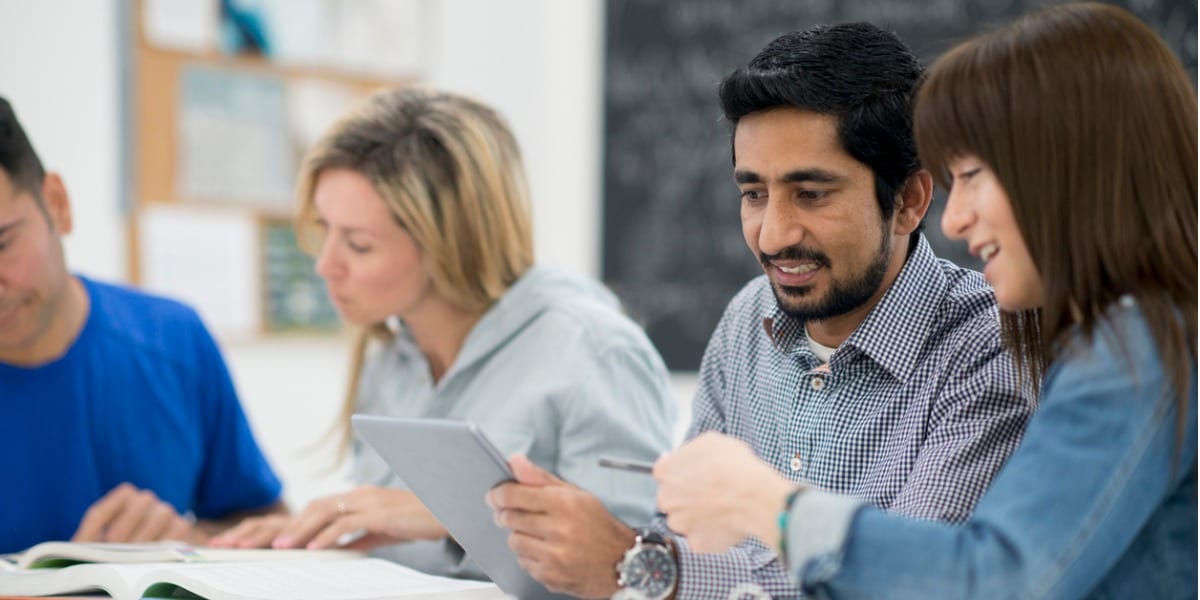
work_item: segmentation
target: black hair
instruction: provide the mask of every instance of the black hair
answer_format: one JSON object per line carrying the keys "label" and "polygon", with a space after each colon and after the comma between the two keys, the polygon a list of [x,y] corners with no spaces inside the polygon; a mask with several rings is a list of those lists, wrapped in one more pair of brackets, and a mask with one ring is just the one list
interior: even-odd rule
{"label": "black hair", "polygon": [[45,175],[45,171],[41,162],[20,124],[10,104],[4,97],[0,97],[0,169],[3,169],[10,179],[15,189],[29,192],[41,203],[41,188]]}
{"label": "black hair", "polygon": [[777,107],[788,106],[836,117],[839,142],[848,154],[871,169],[874,175],[876,194],[884,219],[889,219],[895,211],[895,198],[909,176],[918,171],[920,165],[912,130],[913,100],[924,70],[913,54],[896,35],[868,23],[857,22],[834,25],[820,25],[804,31],[784,34],[770,43],[745,67],[737,69],[720,83],[719,96],[724,115],[735,126],[745,115]]}

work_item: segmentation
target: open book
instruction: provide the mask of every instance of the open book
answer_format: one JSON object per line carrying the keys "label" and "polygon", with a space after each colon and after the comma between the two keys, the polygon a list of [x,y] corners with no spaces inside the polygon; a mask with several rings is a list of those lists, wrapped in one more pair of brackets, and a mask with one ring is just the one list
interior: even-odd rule
{"label": "open book", "polygon": [[388,600],[409,598],[502,599],[506,596],[492,583],[451,579],[429,575],[380,559],[358,558],[345,560],[299,560],[266,562],[78,564],[61,568],[25,569],[0,572],[0,596],[43,596],[103,591],[117,600],[136,600],[143,597],[197,597],[209,600]]}
{"label": "open book", "polygon": [[0,571],[20,569],[56,568],[81,563],[218,562],[276,561],[281,560],[328,560],[362,558],[364,553],[345,550],[226,549],[195,547],[179,541],[167,541],[143,543],[96,543],[51,541],[34,545],[22,553],[11,555],[0,555]]}

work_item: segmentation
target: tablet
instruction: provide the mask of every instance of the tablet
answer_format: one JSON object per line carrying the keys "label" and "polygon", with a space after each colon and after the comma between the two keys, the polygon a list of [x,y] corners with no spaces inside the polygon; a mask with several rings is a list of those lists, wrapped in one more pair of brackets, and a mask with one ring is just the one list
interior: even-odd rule
{"label": "tablet", "polygon": [[394,473],[402,479],[481,569],[506,593],[523,600],[564,599],[570,596],[551,593],[522,569],[507,543],[509,531],[495,524],[492,509],[485,503],[485,495],[494,486],[515,479],[504,457],[474,424],[462,421],[416,418],[400,418],[354,415],[351,419],[354,430],[385,460]]}

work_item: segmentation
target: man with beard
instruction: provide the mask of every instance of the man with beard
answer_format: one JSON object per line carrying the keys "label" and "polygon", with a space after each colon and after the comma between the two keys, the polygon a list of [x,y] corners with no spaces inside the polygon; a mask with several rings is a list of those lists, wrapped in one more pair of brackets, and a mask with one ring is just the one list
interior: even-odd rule
{"label": "man with beard", "polygon": [[[740,438],[792,481],[860,497],[884,509],[911,516],[955,522],[965,518],[1018,441],[1034,404],[1033,393],[1021,386],[1013,361],[1002,349],[995,300],[980,274],[935,258],[919,229],[933,194],[930,174],[920,169],[911,129],[911,98],[923,70],[897,36],[862,22],[784,34],[720,84],[720,101],[731,124],[734,178],[739,188],[743,234],[766,274],[750,282],[731,302],[712,337],[702,363],[689,438],[711,429]],[[508,541],[527,570],[550,589],[585,597],[728,598],[731,592],[765,592],[776,598],[798,597],[774,553],[755,541],[719,555],[698,555],[660,523],[635,531],[608,515],[598,501],[515,456],[511,462],[519,482],[498,487],[488,495],[498,523],[513,530]]]}

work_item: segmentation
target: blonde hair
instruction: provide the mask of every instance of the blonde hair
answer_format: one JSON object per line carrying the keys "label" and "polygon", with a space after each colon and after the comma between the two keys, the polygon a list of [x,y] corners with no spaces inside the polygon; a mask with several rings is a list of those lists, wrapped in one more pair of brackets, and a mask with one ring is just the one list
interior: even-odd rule
{"label": "blonde hair", "polygon": [[[302,245],[311,250],[320,234],[312,195],[319,176],[328,169],[347,169],[365,176],[384,200],[398,225],[406,230],[420,248],[436,291],[463,310],[482,313],[503,294],[533,263],[532,228],[528,188],[518,144],[505,122],[494,110],[470,98],[426,88],[412,87],[376,92],[340,118],[309,151],[299,174],[297,232]],[[372,338],[390,340],[391,333],[383,322],[365,325],[354,345],[348,389],[339,423],[343,453],[349,444],[349,417],[354,411],[364,359]]]}

